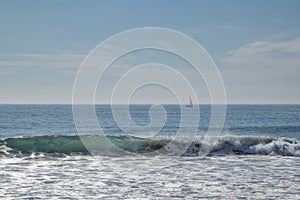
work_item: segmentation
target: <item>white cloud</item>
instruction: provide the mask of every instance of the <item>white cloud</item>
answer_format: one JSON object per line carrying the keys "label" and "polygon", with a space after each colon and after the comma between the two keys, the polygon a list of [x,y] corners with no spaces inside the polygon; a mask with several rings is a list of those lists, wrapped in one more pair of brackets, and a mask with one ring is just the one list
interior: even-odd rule
{"label": "white cloud", "polygon": [[12,73],[19,72],[23,70],[39,70],[58,69],[73,73],[77,70],[85,56],[81,54],[2,54],[0,57],[0,69],[1,73]]}
{"label": "white cloud", "polygon": [[[300,102],[299,95],[295,95],[295,93],[299,92],[300,78],[300,37],[297,37],[290,40],[286,41],[276,39],[263,41],[258,41],[246,44],[236,49],[229,51],[218,60],[224,68],[222,69],[222,73],[229,92],[232,99],[239,99],[243,101],[250,98],[251,95],[253,101],[269,103],[265,101],[272,101],[276,99],[278,103],[291,103]],[[246,94],[240,94],[242,90]]]}
{"label": "white cloud", "polygon": [[274,64],[279,62],[282,63],[286,63],[287,59],[294,58],[298,58],[297,61],[300,60],[299,54],[300,56],[300,37],[287,41],[258,41],[243,45],[243,46],[237,49],[227,52],[224,57],[222,61],[227,64],[229,64],[232,66],[241,65],[245,65],[241,67],[243,67],[251,65],[264,64],[264,63],[269,64]]}

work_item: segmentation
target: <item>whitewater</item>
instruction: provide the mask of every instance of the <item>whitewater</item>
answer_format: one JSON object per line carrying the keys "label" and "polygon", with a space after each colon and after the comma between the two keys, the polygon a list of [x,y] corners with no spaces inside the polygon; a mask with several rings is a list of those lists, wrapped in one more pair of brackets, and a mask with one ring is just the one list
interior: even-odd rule
{"label": "whitewater", "polygon": [[[158,152],[151,155],[162,155],[171,156],[178,152],[182,152],[179,156],[186,157],[194,157],[201,156],[200,152],[202,148],[212,146],[208,155],[208,156],[231,155],[267,155],[290,156],[300,157],[300,142],[295,139],[281,138],[276,138],[261,136],[222,136],[213,138],[214,144],[206,144],[203,137],[178,137],[174,138],[161,136],[152,138],[143,138],[128,136],[98,136],[94,135],[74,136],[61,136],[53,135],[51,136],[44,136],[22,137],[8,138],[0,139],[0,155],[4,157],[25,156],[45,154],[56,156],[60,154],[61,156],[70,155],[89,155],[94,154],[104,156],[123,156],[128,154],[121,154],[111,151],[110,145],[106,146],[102,141],[107,139],[113,145],[125,152],[131,153],[143,156],[150,152],[153,153]],[[82,140],[93,142],[95,145],[93,149],[95,153],[92,153],[84,144]]]}
{"label": "whitewater", "polygon": [[69,156],[61,156],[37,155],[33,154],[27,157],[15,157],[2,159],[0,165],[1,176],[0,183],[0,193],[2,199],[87,199],[299,199],[300,179],[299,171],[300,165],[299,157],[269,156],[258,156],[252,155],[207,157],[203,158],[195,157],[183,157],[164,165],[168,157],[160,157],[154,161],[150,158],[140,158],[116,157],[101,157],[77,155]]}
{"label": "whitewater", "polygon": [[[189,135],[190,127],[180,127],[180,109],[175,105],[164,105],[168,116],[165,124],[158,134],[145,137],[141,137],[133,131],[132,135],[125,134],[117,125],[114,120],[109,106],[105,105],[96,106],[98,120],[106,135],[90,134],[88,129],[85,135],[78,135],[73,120],[71,105],[0,105],[0,199],[300,199],[300,105],[229,105],[227,109],[226,118],[223,131],[220,135],[205,136],[210,117],[210,107],[200,105],[200,122],[196,135]],[[136,105],[131,107],[131,117],[135,123],[144,126],[150,122],[149,111],[150,105]],[[178,137],[174,134],[179,128],[183,128],[187,135]],[[205,149],[210,149],[209,153],[203,157],[201,153]],[[158,128],[145,129],[151,133]],[[86,146],[86,142],[93,145]]]}

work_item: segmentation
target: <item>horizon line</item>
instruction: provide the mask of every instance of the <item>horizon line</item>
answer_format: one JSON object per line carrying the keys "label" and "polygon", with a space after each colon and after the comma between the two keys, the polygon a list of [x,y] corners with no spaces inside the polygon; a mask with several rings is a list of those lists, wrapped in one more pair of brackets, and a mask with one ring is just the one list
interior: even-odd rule
{"label": "horizon line", "polygon": [[[155,104],[154,102],[153,104],[147,103],[133,103],[129,104],[123,103],[112,104],[106,103],[97,103],[93,104],[83,103],[78,104],[68,103],[0,103],[0,105],[187,105],[185,104],[167,103]],[[214,103],[216,104],[205,103],[202,103],[193,105],[300,105],[300,103],[230,103],[222,104]]]}

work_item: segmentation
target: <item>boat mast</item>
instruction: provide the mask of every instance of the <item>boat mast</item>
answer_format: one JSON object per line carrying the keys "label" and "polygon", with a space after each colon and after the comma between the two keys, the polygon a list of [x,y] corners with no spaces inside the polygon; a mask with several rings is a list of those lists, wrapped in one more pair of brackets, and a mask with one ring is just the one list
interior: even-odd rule
{"label": "boat mast", "polygon": [[193,105],[190,95],[189,97],[189,105],[193,106],[191,105]]}

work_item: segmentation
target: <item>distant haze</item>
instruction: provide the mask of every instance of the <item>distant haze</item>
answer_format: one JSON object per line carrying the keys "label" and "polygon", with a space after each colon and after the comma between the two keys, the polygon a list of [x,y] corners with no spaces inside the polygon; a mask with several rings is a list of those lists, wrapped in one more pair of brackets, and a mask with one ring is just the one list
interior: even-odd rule
{"label": "distant haze", "polygon": [[[0,104],[55,103],[72,103],[72,94],[76,73],[84,59],[93,48],[107,38],[122,31],[139,27],[163,27],[177,30],[192,37],[206,49],[218,66],[225,84],[228,103],[263,104],[300,104],[300,1],[293,0],[285,1],[195,1],[127,1],[42,1],[27,1],[0,1],[0,23],[1,27],[0,48]],[[107,80],[114,80],[122,69],[127,68],[146,62],[158,62],[167,64],[175,69],[183,69],[188,74],[194,74],[189,65],[173,57],[160,52],[144,51],[120,59],[107,74]],[[166,91],[158,87],[146,87],[132,96],[130,103],[176,103],[176,98]],[[210,103],[209,95],[204,82],[191,80],[197,86],[196,93],[203,98],[198,99],[199,103]],[[95,92],[96,103],[111,103],[105,90]],[[188,102],[188,97],[192,92],[178,84],[179,95]],[[141,78],[155,74],[165,79],[164,73],[150,71],[139,76]],[[128,99],[124,96],[117,99],[116,103],[128,103]],[[109,81],[103,86],[107,91],[111,88]]]}

